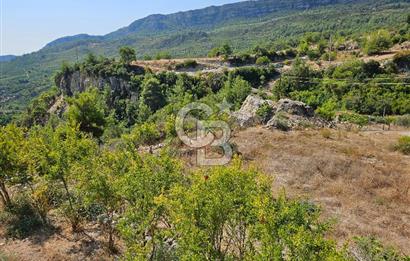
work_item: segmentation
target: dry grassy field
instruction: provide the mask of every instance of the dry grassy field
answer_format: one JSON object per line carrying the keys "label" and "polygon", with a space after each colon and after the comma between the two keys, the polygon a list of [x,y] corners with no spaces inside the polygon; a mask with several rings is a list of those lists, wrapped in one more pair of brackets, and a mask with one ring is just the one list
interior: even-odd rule
{"label": "dry grassy field", "polygon": [[289,196],[313,201],[321,206],[325,217],[335,221],[333,234],[341,243],[354,236],[377,236],[387,244],[399,247],[404,252],[410,255],[410,156],[406,156],[392,150],[392,146],[400,136],[409,132],[397,131],[371,131],[365,132],[334,130],[314,130],[298,131],[286,133],[258,128],[252,128],[238,132],[233,139],[240,152],[249,164],[253,164],[265,173],[274,176],[273,190],[279,193],[283,188]]}

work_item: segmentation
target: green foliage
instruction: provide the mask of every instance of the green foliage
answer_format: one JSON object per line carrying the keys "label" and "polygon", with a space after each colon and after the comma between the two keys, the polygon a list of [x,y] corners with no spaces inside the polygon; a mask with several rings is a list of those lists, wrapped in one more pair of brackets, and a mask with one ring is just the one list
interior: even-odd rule
{"label": "green foliage", "polygon": [[339,116],[339,121],[344,122],[350,123],[358,125],[362,127],[369,124],[369,117],[353,113],[341,113]]}
{"label": "green foliage", "polygon": [[338,107],[337,101],[331,99],[327,101],[324,104],[316,110],[316,113],[322,117],[328,120],[332,120],[335,117],[336,111]]}
{"label": "green foliage", "polygon": [[27,155],[27,166],[28,172],[37,179],[40,177],[45,179],[48,182],[54,182],[53,186],[60,186],[64,192],[62,200],[61,208],[63,216],[69,221],[73,231],[78,231],[81,220],[81,212],[82,206],[81,197],[74,191],[73,184],[77,176],[82,172],[80,167],[88,165],[87,161],[91,159],[96,152],[97,148],[97,144],[77,128],[69,125],[61,125],[54,129],[48,126],[43,128],[36,128],[31,130],[29,137],[29,143],[30,149]]}
{"label": "green foliage", "polygon": [[232,47],[228,44],[226,43],[219,47],[217,47],[212,49],[208,54],[209,57],[217,57],[222,56],[225,58],[223,59],[228,59],[229,56],[233,54],[233,52]]}
{"label": "green foliage", "polygon": [[324,53],[321,57],[322,60],[327,61],[332,61],[336,60],[337,56],[337,53],[335,52],[328,52]]}
{"label": "green foliage", "polygon": [[159,141],[161,137],[161,133],[160,133],[156,124],[154,123],[148,123],[148,122],[141,125],[138,125],[134,127],[129,135],[126,135],[125,139],[129,142],[130,142],[136,147],[138,147],[142,145],[153,145]]}
{"label": "green foliage", "polygon": [[394,117],[393,121],[395,125],[406,127],[410,127],[410,114],[406,115],[405,115]]}
{"label": "green foliage", "polygon": [[104,129],[105,123],[106,125],[105,112],[106,110],[105,103],[101,94],[97,89],[90,89],[90,90],[79,94],[74,98],[68,100],[70,106],[67,112],[67,117],[70,122],[74,125],[78,125],[81,131],[92,134],[94,137],[99,138],[103,135]]}
{"label": "green foliage", "polygon": [[29,127],[36,125],[45,125],[48,120],[50,116],[49,109],[57,99],[58,92],[57,88],[53,88],[46,92],[42,93],[39,97],[35,98],[27,108],[25,113],[22,114],[18,120],[22,126]]}
{"label": "green foliage", "polygon": [[261,118],[264,123],[268,122],[273,115],[273,110],[272,106],[267,103],[265,103],[257,110],[256,114]]}
{"label": "green foliage", "polygon": [[386,73],[378,62],[374,61],[364,62],[356,60],[348,61],[342,64],[328,68],[326,71],[314,71],[305,63],[297,58],[289,72],[283,74],[274,86],[273,93],[277,99],[287,97],[304,102],[314,108],[321,108],[317,111],[327,114],[325,108],[320,107],[331,105],[332,101],[337,101],[337,108],[344,108],[362,114],[381,116],[396,114],[405,114],[410,112],[409,98],[409,87],[406,79],[401,80],[393,75],[384,74]]}
{"label": "green foliage", "polygon": [[235,109],[239,109],[242,104],[242,103],[251,92],[251,87],[248,82],[244,80],[240,77],[238,75],[238,77],[228,80],[223,88],[219,93],[221,97],[226,99],[229,103],[233,104]]}
{"label": "green foliage", "polygon": [[275,126],[278,130],[285,131],[285,132],[290,130],[292,128],[289,125],[288,119],[287,116],[282,113],[279,113],[275,115]]}
{"label": "green foliage", "polygon": [[120,58],[120,62],[125,63],[123,64],[128,64],[136,60],[136,54],[135,50],[131,47],[125,46],[126,47],[121,47],[119,50]]}
{"label": "green foliage", "polygon": [[181,165],[171,157],[165,154],[161,156],[147,155],[143,157],[137,154],[132,154],[127,158],[131,160],[127,171],[122,176],[119,181],[120,194],[127,204],[127,207],[120,220],[118,226],[121,236],[125,240],[127,247],[127,251],[125,257],[130,260],[144,260],[150,256],[154,256],[160,247],[166,243],[166,235],[158,224],[169,225],[165,210],[161,205],[157,204],[157,198],[167,196],[172,188],[184,180],[181,169]]}
{"label": "green foliage", "polygon": [[397,252],[394,248],[390,247],[385,247],[381,242],[376,239],[372,237],[371,238],[365,237],[359,237],[355,239],[356,248],[355,251],[359,254],[361,259],[379,261],[407,261],[410,257],[406,257]]}
{"label": "green foliage", "polygon": [[402,152],[403,154],[410,155],[410,136],[403,136],[399,139],[398,143],[395,146],[395,150]]}
{"label": "green foliage", "polygon": [[385,30],[380,30],[370,34],[366,37],[364,48],[364,52],[369,55],[372,55],[377,54],[385,50],[389,49],[392,45],[391,36],[389,32]]}
{"label": "green foliage", "polygon": [[270,63],[271,63],[271,61],[268,57],[264,56],[261,56],[263,57],[259,57],[256,61],[256,64],[259,65],[266,65]]}
{"label": "green foliage", "polygon": [[8,125],[0,128],[0,200],[4,206],[12,206],[12,201],[7,186],[18,184],[26,184],[28,177],[24,171],[24,158],[22,154],[26,148],[26,143],[24,137],[24,133],[22,129],[14,125]]}
{"label": "green foliage", "polygon": [[294,62],[291,69],[288,73],[283,74],[281,78],[275,85],[273,93],[277,99],[294,96],[297,91],[301,92],[304,91],[308,91],[314,88],[316,86],[315,82],[305,80],[311,78],[315,78],[319,75],[311,69],[305,62],[298,58]]}
{"label": "green foliage", "polygon": [[172,57],[170,53],[168,52],[162,51],[164,52],[159,52],[155,55],[155,59],[157,60],[166,59],[171,59]]}
{"label": "green foliage", "polygon": [[82,165],[82,174],[77,176],[78,181],[77,190],[83,193],[85,206],[89,208],[97,205],[100,209],[101,215],[98,217],[99,223],[102,229],[107,235],[108,246],[111,251],[115,251],[115,241],[114,237],[116,233],[116,229],[115,224],[117,221],[115,213],[119,211],[122,203],[120,189],[119,185],[120,179],[125,173],[129,164],[128,154],[124,151],[110,150],[104,150],[99,153],[99,155],[93,158],[89,165]]}
{"label": "green foliage", "polygon": [[258,88],[266,82],[278,75],[278,72],[271,66],[264,68],[266,67],[255,67],[247,66],[245,67],[237,68],[229,73],[230,78],[231,77],[235,77],[239,76],[250,83],[252,87],[257,88]]}
{"label": "green foliage", "polygon": [[141,104],[145,104],[150,110],[150,111],[154,112],[161,108],[165,105],[165,98],[162,92],[162,87],[161,89],[160,83],[157,79],[149,75],[147,75],[142,83]]}
{"label": "green foliage", "polygon": [[209,259],[218,260],[274,260],[282,258],[283,251],[287,252],[287,258],[294,260],[319,260],[329,258],[336,260],[343,260],[336,250],[333,242],[325,240],[323,236],[327,226],[317,220],[319,210],[310,204],[290,201],[283,196],[277,199],[273,198],[269,179],[252,169],[247,170],[242,168],[240,161],[236,160],[230,167],[218,167],[205,171],[199,171],[190,177],[189,183],[175,186],[168,197],[162,196],[157,201],[166,208],[172,228],[169,235],[178,242],[174,250],[177,256],[182,259],[191,258],[198,260],[205,260]]}

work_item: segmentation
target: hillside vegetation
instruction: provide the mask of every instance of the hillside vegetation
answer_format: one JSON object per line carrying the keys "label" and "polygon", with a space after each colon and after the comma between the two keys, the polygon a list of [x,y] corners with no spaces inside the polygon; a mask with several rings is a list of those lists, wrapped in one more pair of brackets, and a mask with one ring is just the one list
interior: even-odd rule
{"label": "hillside vegetation", "polygon": [[173,57],[196,57],[206,55],[211,49],[229,41],[235,51],[242,51],[252,48],[258,44],[271,44],[275,49],[307,32],[319,32],[325,35],[356,35],[382,27],[396,30],[403,27],[410,6],[407,1],[380,0],[376,1],[364,0],[354,2],[329,0],[295,1],[264,0],[237,3],[220,7],[215,7],[163,16],[159,15],[151,16],[133,23],[129,26],[104,36],[95,36],[81,35],[59,39],[49,44],[39,51],[18,57],[13,61],[1,64],[0,92],[2,113],[10,114],[14,111],[23,109],[30,100],[51,87],[50,78],[63,61],[73,62],[82,59],[89,53],[114,57],[120,46],[128,45],[137,49],[139,57],[154,57],[159,53],[168,53]]}

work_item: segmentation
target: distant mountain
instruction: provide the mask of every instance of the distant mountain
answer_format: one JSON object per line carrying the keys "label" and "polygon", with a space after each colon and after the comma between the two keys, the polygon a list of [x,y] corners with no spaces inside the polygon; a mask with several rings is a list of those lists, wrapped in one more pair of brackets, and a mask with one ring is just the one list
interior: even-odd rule
{"label": "distant mountain", "polygon": [[0,62],[6,62],[14,60],[17,56],[13,55],[1,55],[0,58]]}
{"label": "distant mountain", "polygon": [[210,49],[228,41],[238,51],[247,49],[257,44],[297,38],[307,32],[321,32],[327,34],[357,34],[383,27],[395,28],[405,22],[405,17],[410,11],[410,5],[409,0],[260,0],[258,1],[248,1],[167,15],[152,15],[134,22],[128,26],[103,36],[94,36],[82,34],[60,38],[48,44],[39,51],[17,57],[11,61],[2,63],[0,78],[0,97],[7,97],[7,102],[0,103],[0,111],[24,107],[31,99],[51,86],[52,82],[50,78],[63,61],[75,62],[91,52],[99,55],[116,56],[119,47],[126,45],[136,48],[139,57],[146,55],[154,55],[161,51],[166,51],[175,57],[202,56],[207,54]]}
{"label": "distant mountain", "polygon": [[153,33],[179,31],[177,30],[195,29],[206,30],[225,23],[249,19],[257,19],[276,12],[290,10],[294,11],[311,9],[320,6],[335,4],[342,4],[352,2],[356,2],[351,0],[261,0],[257,1],[248,1],[220,6],[212,6],[207,8],[184,12],[180,12],[168,15],[152,15],[134,22],[129,26],[107,35],[108,38],[119,37],[130,34],[137,33]]}

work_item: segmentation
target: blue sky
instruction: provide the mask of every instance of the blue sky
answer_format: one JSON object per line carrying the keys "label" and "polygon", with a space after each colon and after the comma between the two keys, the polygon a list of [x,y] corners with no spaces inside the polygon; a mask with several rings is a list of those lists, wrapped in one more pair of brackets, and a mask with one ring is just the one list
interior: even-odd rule
{"label": "blue sky", "polygon": [[0,0],[1,8],[1,44],[0,55],[11,54],[19,55],[38,50],[51,41],[64,36],[82,33],[97,35],[102,35],[113,31],[128,25],[135,20],[151,14],[166,14],[205,7],[212,5],[220,5],[235,2],[239,2],[241,0],[125,0]]}

